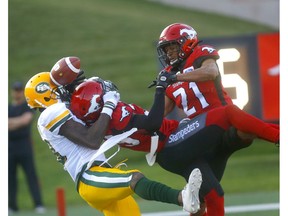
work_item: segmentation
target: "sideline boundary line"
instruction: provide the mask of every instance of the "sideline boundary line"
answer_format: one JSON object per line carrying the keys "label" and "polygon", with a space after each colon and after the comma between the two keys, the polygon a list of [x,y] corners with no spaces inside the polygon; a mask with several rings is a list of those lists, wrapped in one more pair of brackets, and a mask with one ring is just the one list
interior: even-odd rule
{"label": "sideline boundary line", "polygon": [[[229,213],[252,212],[262,211],[273,210],[278,210],[280,207],[279,203],[267,203],[263,204],[259,204],[247,205],[243,205],[231,206],[225,207],[225,213]],[[144,216],[186,216],[187,214],[187,212],[181,211],[162,211],[164,212],[149,213],[141,214]]]}

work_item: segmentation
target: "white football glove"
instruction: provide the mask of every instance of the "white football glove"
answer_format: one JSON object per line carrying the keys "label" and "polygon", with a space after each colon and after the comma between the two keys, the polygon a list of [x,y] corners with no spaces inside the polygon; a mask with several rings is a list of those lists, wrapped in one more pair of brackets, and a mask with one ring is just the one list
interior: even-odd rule
{"label": "white football glove", "polygon": [[111,109],[114,109],[117,105],[120,99],[120,93],[116,91],[110,91],[108,92],[103,95],[103,99],[104,105],[105,107],[105,104],[109,104],[114,107]]}
{"label": "white football glove", "polygon": [[111,117],[114,109],[115,109],[120,99],[120,93],[115,91],[109,91],[103,95],[103,99],[104,105],[102,111],[102,113],[106,113],[107,114]]}

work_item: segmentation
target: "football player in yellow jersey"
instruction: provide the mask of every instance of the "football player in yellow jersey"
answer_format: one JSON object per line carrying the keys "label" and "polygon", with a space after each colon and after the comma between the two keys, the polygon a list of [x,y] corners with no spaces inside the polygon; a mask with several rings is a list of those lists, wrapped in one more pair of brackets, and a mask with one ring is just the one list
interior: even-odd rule
{"label": "football player in yellow jersey", "polygon": [[[120,94],[116,91],[107,91],[103,96],[103,100],[104,106],[100,113],[99,119],[89,127],[85,127],[83,123],[73,115],[67,107],[69,105],[61,100],[61,94],[63,94],[63,88],[55,85],[50,79],[49,72],[42,72],[33,76],[27,83],[25,89],[25,95],[28,105],[33,109],[39,109],[41,112],[37,124],[39,132],[42,138],[48,145],[50,150],[57,156],[57,160],[64,165],[64,169],[68,172],[75,183],[77,190],[82,198],[91,206],[100,211],[107,216],[136,216],[141,215],[139,208],[132,195],[135,193],[141,197],[148,200],[153,200],[182,206],[185,211],[192,213],[196,212],[200,209],[198,195],[202,180],[202,176],[199,169],[195,169],[191,172],[189,180],[183,190],[179,190],[173,189],[161,183],[149,180],[138,170],[129,170],[125,171],[118,168],[112,168],[107,161],[105,156],[102,152],[94,159],[97,152],[102,143],[103,138],[108,127],[112,113],[120,98]],[[98,103],[97,98],[95,103]]]}

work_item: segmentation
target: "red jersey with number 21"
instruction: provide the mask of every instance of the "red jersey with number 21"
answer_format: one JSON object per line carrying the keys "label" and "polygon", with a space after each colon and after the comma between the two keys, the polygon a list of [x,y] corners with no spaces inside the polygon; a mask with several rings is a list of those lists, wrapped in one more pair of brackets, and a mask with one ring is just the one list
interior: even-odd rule
{"label": "red jersey with number 21", "polygon": [[[225,90],[221,82],[221,77],[219,73],[215,80],[204,81],[200,82],[177,82],[167,87],[166,92],[166,96],[175,102],[176,106],[183,110],[190,119],[204,112],[206,112],[216,107],[223,106],[229,104],[233,104],[231,99]],[[211,46],[207,45],[199,45],[195,47],[193,53],[185,60],[183,68],[179,71],[182,73],[186,73],[191,72],[192,74],[194,70],[200,67],[203,61],[210,58],[217,60],[219,57],[217,50]]]}

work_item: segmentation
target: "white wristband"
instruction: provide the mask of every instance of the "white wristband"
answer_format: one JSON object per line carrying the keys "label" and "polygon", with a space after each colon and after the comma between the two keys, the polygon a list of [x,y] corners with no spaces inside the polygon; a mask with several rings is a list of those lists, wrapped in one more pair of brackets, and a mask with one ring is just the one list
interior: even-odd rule
{"label": "white wristband", "polygon": [[101,112],[102,113],[104,113],[110,116],[111,119],[113,111],[111,108],[109,108],[104,106]]}

